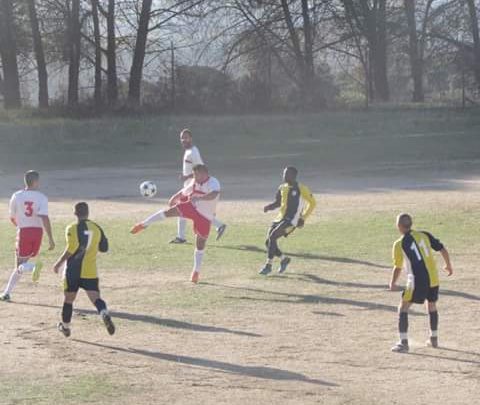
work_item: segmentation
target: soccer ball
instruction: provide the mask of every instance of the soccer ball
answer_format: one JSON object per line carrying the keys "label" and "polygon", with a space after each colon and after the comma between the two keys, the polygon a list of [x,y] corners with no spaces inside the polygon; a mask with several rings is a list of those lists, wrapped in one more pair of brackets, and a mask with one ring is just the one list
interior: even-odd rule
{"label": "soccer ball", "polygon": [[157,192],[157,186],[151,181],[145,181],[141,183],[140,188],[140,192],[143,197],[147,198],[151,198],[155,196]]}

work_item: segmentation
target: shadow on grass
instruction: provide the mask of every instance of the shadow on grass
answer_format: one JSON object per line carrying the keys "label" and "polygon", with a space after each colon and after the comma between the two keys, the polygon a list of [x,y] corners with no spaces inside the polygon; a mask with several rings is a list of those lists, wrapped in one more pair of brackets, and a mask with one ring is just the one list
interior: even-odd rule
{"label": "shadow on grass", "polygon": [[[321,255],[305,253],[286,253],[288,256],[301,258],[309,260],[317,260],[348,264],[356,264],[363,265],[376,268],[384,269],[388,269],[391,267],[371,262],[349,258],[332,256],[326,255]],[[229,245],[214,245],[209,248],[227,249],[230,250],[235,250],[239,251],[261,253],[266,254],[266,250],[257,246],[253,245],[239,245],[235,246]]]}
{"label": "shadow on grass", "polygon": [[[114,319],[122,319],[130,321],[146,323],[170,328],[181,329],[197,332],[226,333],[242,336],[259,338],[263,335],[220,327],[198,324],[166,318],[162,318],[149,315],[137,314],[123,312],[111,311],[111,314]],[[35,304],[23,302],[11,302],[13,303],[22,305],[43,307],[61,310],[61,307],[43,304]],[[82,309],[75,309],[75,312],[80,315],[95,315],[98,313],[94,310]]]}
{"label": "shadow on grass", "polygon": [[331,387],[338,387],[338,384],[317,379],[312,379],[302,374],[281,369],[261,366],[246,366],[225,362],[197,357],[184,356],[153,351],[148,350],[106,345],[77,339],[71,339],[74,341],[83,344],[130,354],[138,355],[165,361],[209,369],[218,372],[270,380],[303,382],[317,385],[321,385]]}
{"label": "shadow on grass", "polygon": [[[476,360],[472,360],[455,358],[442,355],[437,355],[422,353],[409,352],[404,354],[407,354],[405,355],[416,356],[425,358],[429,358],[439,360],[446,360],[461,363],[473,364],[477,364],[480,365],[480,361]],[[438,350],[450,350],[448,349],[438,348],[440,349]]]}
{"label": "shadow on grass", "polygon": [[[288,278],[296,279],[297,280],[311,282],[319,284],[328,285],[351,288],[372,289],[387,290],[387,284],[374,284],[351,282],[347,282],[331,280],[320,277],[316,275],[310,274],[301,274],[299,275],[287,275]],[[480,301],[480,296],[472,294],[459,291],[448,290],[440,288],[440,294],[442,295],[455,297],[462,298],[469,300]]]}
{"label": "shadow on grass", "polygon": [[[228,296],[225,298],[240,300],[265,302],[282,303],[309,304],[345,305],[370,310],[379,310],[396,313],[398,307],[389,305],[372,302],[333,297],[327,297],[318,295],[308,294],[285,293],[281,292],[263,290],[254,288],[230,286],[226,285],[204,282],[203,285],[208,285],[210,286],[242,291],[250,293],[265,294],[271,295],[275,298],[268,298],[244,296]],[[421,315],[417,312],[411,311],[411,315]]]}

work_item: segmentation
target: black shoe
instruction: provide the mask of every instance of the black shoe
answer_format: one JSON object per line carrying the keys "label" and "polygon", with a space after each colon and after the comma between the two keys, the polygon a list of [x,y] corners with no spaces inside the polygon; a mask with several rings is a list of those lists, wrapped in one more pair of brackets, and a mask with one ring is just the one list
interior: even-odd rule
{"label": "black shoe", "polygon": [[110,315],[105,313],[105,314],[102,315],[102,319],[108,332],[110,335],[114,335],[115,331],[115,327],[110,316]]}
{"label": "black shoe", "polygon": [[430,337],[428,341],[427,339],[426,345],[433,348],[438,348],[438,337]]}
{"label": "black shoe", "polygon": [[218,241],[223,235],[228,225],[224,224],[217,229],[216,241]]}
{"label": "black shoe", "polygon": [[70,337],[71,333],[71,332],[70,328],[65,327],[63,323],[61,322],[60,321],[57,325],[57,329],[66,337]]}
{"label": "black shoe", "polygon": [[279,270],[278,268],[278,273],[281,274],[286,271],[286,270],[288,266],[291,261],[291,258],[289,257],[285,257],[282,261],[281,259]]}
{"label": "black shoe", "polygon": [[179,237],[176,237],[169,242],[171,244],[184,244],[188,241],[185,239],[183,239]]}
{"label": "black shoe", "polygon": [[272,265],[270,264],[265,264],[264,269],[263,267],[259,273],[261,275],[268,275],[272,270]]}
{"label": "black shoe", "polygon": [[0,297],[0,301],[9,302],[11,301],[11,298],[9,294],[2,294]]}

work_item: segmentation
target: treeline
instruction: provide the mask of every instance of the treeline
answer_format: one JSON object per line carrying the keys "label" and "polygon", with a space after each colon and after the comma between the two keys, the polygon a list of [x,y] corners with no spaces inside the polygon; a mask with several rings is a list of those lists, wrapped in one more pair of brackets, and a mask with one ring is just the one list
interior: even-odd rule
{"label": "treeline", "polygon": [[0,0],[0,97],[5,108],[17,108],[31,104],[41,109],[64,108],[74,111],[86,107],[96,111],[120,110],[124,108],[184,112],[231,112],[300,110],[315,111],[333,106],[410,101],[418,103],[457,98],[464,103],[475,103],[480,89],[480,51],[479,2],[474,0],[152,0]]}

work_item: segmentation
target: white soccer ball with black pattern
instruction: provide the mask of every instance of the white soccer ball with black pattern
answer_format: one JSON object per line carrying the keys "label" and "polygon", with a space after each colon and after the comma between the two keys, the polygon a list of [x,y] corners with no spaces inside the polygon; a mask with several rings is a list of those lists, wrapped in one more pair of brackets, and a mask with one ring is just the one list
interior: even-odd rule
{"label": "white soccer ball with black pattern", "polygon": [[147,198],[151,198],[155,196],[157,192],[157,186],[151,181],[145,181],[141,183],[140,188],[140,192],[143,197]]}

